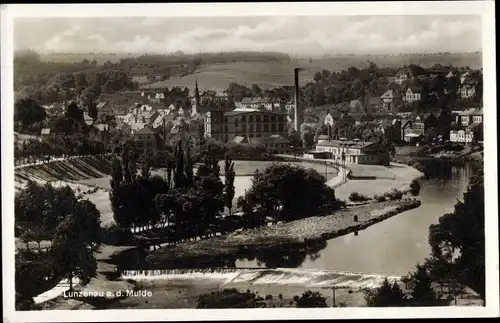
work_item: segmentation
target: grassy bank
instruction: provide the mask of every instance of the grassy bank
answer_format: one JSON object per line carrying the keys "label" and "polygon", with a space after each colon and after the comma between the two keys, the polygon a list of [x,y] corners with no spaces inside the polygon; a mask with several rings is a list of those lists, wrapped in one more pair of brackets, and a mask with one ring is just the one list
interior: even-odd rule
{"label": "grassy bank", "polygon": [[[289,248],[304,248],[310,245],[315,245],[329,239],[364,229],[376,223],[402,212],[420,206],[420,201],[395,201],[360,206],[338,211],[332,214],[324,216],[316,216],[277,225],[243,231],[199,241],[184,242],[173,246],[164,247],[150,254],[147,260],[150,268],[163,268],[169,265],[173,265],[177,262],[183,262],[196,259],[203,262],[204,259],[233,256],[255,252],[265,249],[274,249],[282,247]],[[357,215],[357,221],[354,220]]]}

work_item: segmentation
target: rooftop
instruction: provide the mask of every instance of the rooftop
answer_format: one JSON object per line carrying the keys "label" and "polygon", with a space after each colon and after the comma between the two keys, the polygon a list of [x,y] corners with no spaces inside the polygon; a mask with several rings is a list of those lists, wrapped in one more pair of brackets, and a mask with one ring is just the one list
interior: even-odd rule
{"label": "rooftop", "polygon": [[248,143],[248,141],[246,137],[242,136],[236,136],[233,140],[233,142],[239,144],[244,143]]}
{"label": "rooftop", "polygon": [[317,146],[322,146],[343,147],[353,148],[357,149],[367,147],[375,143],[373,142],[365,141],[361,141],[341,140],[331,140],[320,143],[318,143]]}
{"label": "rooftop", "polygon": [[146,126],[146,127],[143,128],[139,130],[134,132],[134,135],[140,134],[141,135],[154,135],[155,133],[152,129]]}
{"label": "rooftop", "polygon": [[243,109],[237,110],[235,108],[235,110],[227,112],[224,113],[224,116],[233,116],[242,115],[250,113],[273,114],[271,115],[287,115],[286,113],[278,112],[273,112],[266,110],[259,110],[251,109],[241,110]]}
{"label": "rooftop", "polygon": [[288,144],[289,142],[289,140],[288,139],[278,135],[272,135],[268,137],[253,138],[249,138],[250,143],[257,143],[266,144]]}
{"label": "rooftop", "polygon": [[483,110],[482,108],[480,109],[469,109],[465,110],[460,113],[460,116],[468,116],[477,115],[475,116],[483,115]]}

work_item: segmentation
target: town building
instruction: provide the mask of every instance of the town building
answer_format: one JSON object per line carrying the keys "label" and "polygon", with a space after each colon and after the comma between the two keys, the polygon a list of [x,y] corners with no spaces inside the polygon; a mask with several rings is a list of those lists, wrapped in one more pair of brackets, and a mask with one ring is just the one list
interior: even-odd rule
{"label": "town building", "polygon": [[380,98],[382,103],[382,108],[386,111],[394,111],[397,104],[401,101],[401,97],[398,92],[392,89],[390,89],[384,93]]}
{"label": "town building", "polygon": [[395,77],[394,81],[395,83],[400,85],[411,79],[411,77],[410,73],[404,71],[400,71]]}
{"label": "town building", "polygon": [[379,97],[374,97],[373,96],[365,98],[365,112],[371,114],[377,112],[381,109],[382,105],[382,99]]}
{"label": "town building", "polygon": [[316,144],[316,152],[325,152],[329,153],[328,159],[332,159],[340,163],[345,162],[345,163],[362,164],[387,165],[390,159],[388,150],[383,148],[377,143],[358,140],[348,141],[350,140],[329,140]]}
{"label": "town building", "polygon": [[83,114],[85,124],[88,125],[92,125],[94,121],[92,117],[90,117],[85,111]]}
{"label": "town building", "polygon": [[335,120],[336,120],[340,117],[341,113],[337,110],[333,110],[333,111],[328,112],[324,119],[324,124],[328,126],[329,125],[333,126],[335,124]]}
{"label": "town building", "polygon": [[460,91],[460,95],[462,99],[469,99],[475,96],[476,90],[475,84],[471,82],[465,82],[462,86],[461,84],[459,91]]}
{"label": "town building", "polygon": [[220,141],[227,142],[232,141],[237,136],[246,136],[250,140],[254,138],[269,137],[274,134],[285,136],[287,135],[287,125],[286,114],[282,113],[253,109],[240,109],[226,112],[222,109],[213,109],[205,115],[205,136],[208,138],[213,138]]}
{"label": "town building", "polygon": [[281,107],[281,103],[279,102],[274,102],[271,98],[259,97],[245,97],[240,102],[241,106],[246,107],[244,108],[263,109],[275,112],[279,111]]}
{"label": "town building", "polygon": [[352,113],[362,113],[364,112],[364,108],[363,105],[360,100],[352,100],[351,102],[350,100],[349,112]]}
{"label": "town building", "polygon": [[408,87],[408,88],[404,96],[403,97],[403,101],[404,101],[411,104],[412,103],[421,100],[421,89],[420,89],[416,87]]}
{"label": "town building", "polygon": [[49,128],[42,128],[41,131],[41,136],[42,138],[45,137],[49,136],[51,131],[51,129]]}
{"label": "town building", "polygon": [[289,148],[290,144],[290,141],[282,135],[274,134],[267,137],[263,137],[257,138],[256,137],[248,139],[250,144],[259,144],[264,146],[266,150],[271,150],[275,152],[280,153],[285,151]]}
{"label": "town building", "polygon": [[466,110],[461,112],[457,117],[456,123],[461,125],[463,126],[467,126],[470,124],[474,123],[478,124],[483,122],[483,109],[468,109]]}
{"label": "town building", "polygon": [[482,141],[484,136],[483,123],[483,109],[469,109],[460,113],[457,117],[456,124],[458,125],[458,129],[450,130],[450,141],[455,142],[466,143],[470,143],[474,141]]}
{"label": "town building", "polygon": [[157,142],[156,134],[154,130],[149,127],[145,127],[139,130],[133,132],[133,138],[136,145],[138,149],[145,147],[158,147]]}
{"label": "town building", "polygon": [[413,143],[417,139],[423,136],[425,132],[432,128],[437,128],[439,124],[439,120],[435,113],[427,113],[423,115],[417,115],[414,119],[409,121],[403,122],[401,127],[403,134],[403,140],[409,143]]}
{"label": "town building", "polygon": [[446,74],[446,78],[448,78],[448,79],[453,77],[456,75],[452,72],[454,71],[449,71],[447,75]]}
{"label": "town building", "polygon": [[468,144],[466,143],[472,143],[472,142],[474,138],[474,132],[468,129],[462,129],[458,130],[451,130],[450,133],[450,140],[451,142]]}
{"label": "town building", "polygon": [[463,73],[460,77],[460,83],[463,84],[470,80],[471,76],[469,72],[467,72]]}

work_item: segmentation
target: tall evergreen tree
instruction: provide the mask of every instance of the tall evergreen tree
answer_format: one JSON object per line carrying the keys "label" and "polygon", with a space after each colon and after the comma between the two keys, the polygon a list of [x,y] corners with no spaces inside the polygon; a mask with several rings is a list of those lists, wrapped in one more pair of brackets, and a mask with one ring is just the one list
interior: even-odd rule
{"label": "tall evergreen tree", "polygon": [[381,286],[374,290],[365,290],[365,299],[368,307],[392,307],[401,306],[405,305],[405,300],[404,295],[402,291],[397,282],[391,284],[386,277]]}
{"label": "tall evergreen tree", "polygon": [[411,294],[414,302],[419,306],[433,306],[438,305],[439,300],[437,296],[432,287],[432,279],[425,266],[417,264],[416,267],[416,271],[412,275],[414,286],[413,290]]}
{"label": "tall evergreen tree", "polygon": [[175,149],[174,158],[175,162],[174,179],[174,187],[180,189],[184,189],[185,187],[184,161],[184,155],[182,147],[181,142],[179,141]]}
{"label": "tall evergreen tree", "polygon": [[225,192],[224,196],[225,200],[225,206],[228,208],[230,217],[232,215],[232,211],[233,201],[235,194],[235,189],[234,182],[235,178],[234,163],[228,154],[226,154],[224,171],[225,177],[225,182],[224,184],[225,188]]}
{"label": "tall evergreen tree", "polygon": [[96,123],[98,116],[98,114],[97,105],[95,101],[96,100],[92,100],[94,99],[90,100],[88,107],[88,114]]}

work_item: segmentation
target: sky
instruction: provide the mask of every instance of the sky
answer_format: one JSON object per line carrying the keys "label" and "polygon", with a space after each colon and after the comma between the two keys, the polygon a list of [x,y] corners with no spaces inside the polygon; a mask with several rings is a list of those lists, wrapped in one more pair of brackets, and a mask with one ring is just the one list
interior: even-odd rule
{"label": "sky", "polygon": [[343,53],[376,54],[427,52],[468,52],[481,51],[482,30],[480,16],[468,15],[439,16],[433,15],[420,16],[311,16],[235,17],[155,17],[143,18],[135,17],[113,18],[16,18],[14,22],[14,49],[33,49],[40,52],[54,51],[61,52],[122,52],[143,53],[147,52],[166,53],[181,51],[187,53],[233,51],[277,51],[295,55],[317,55]]}

